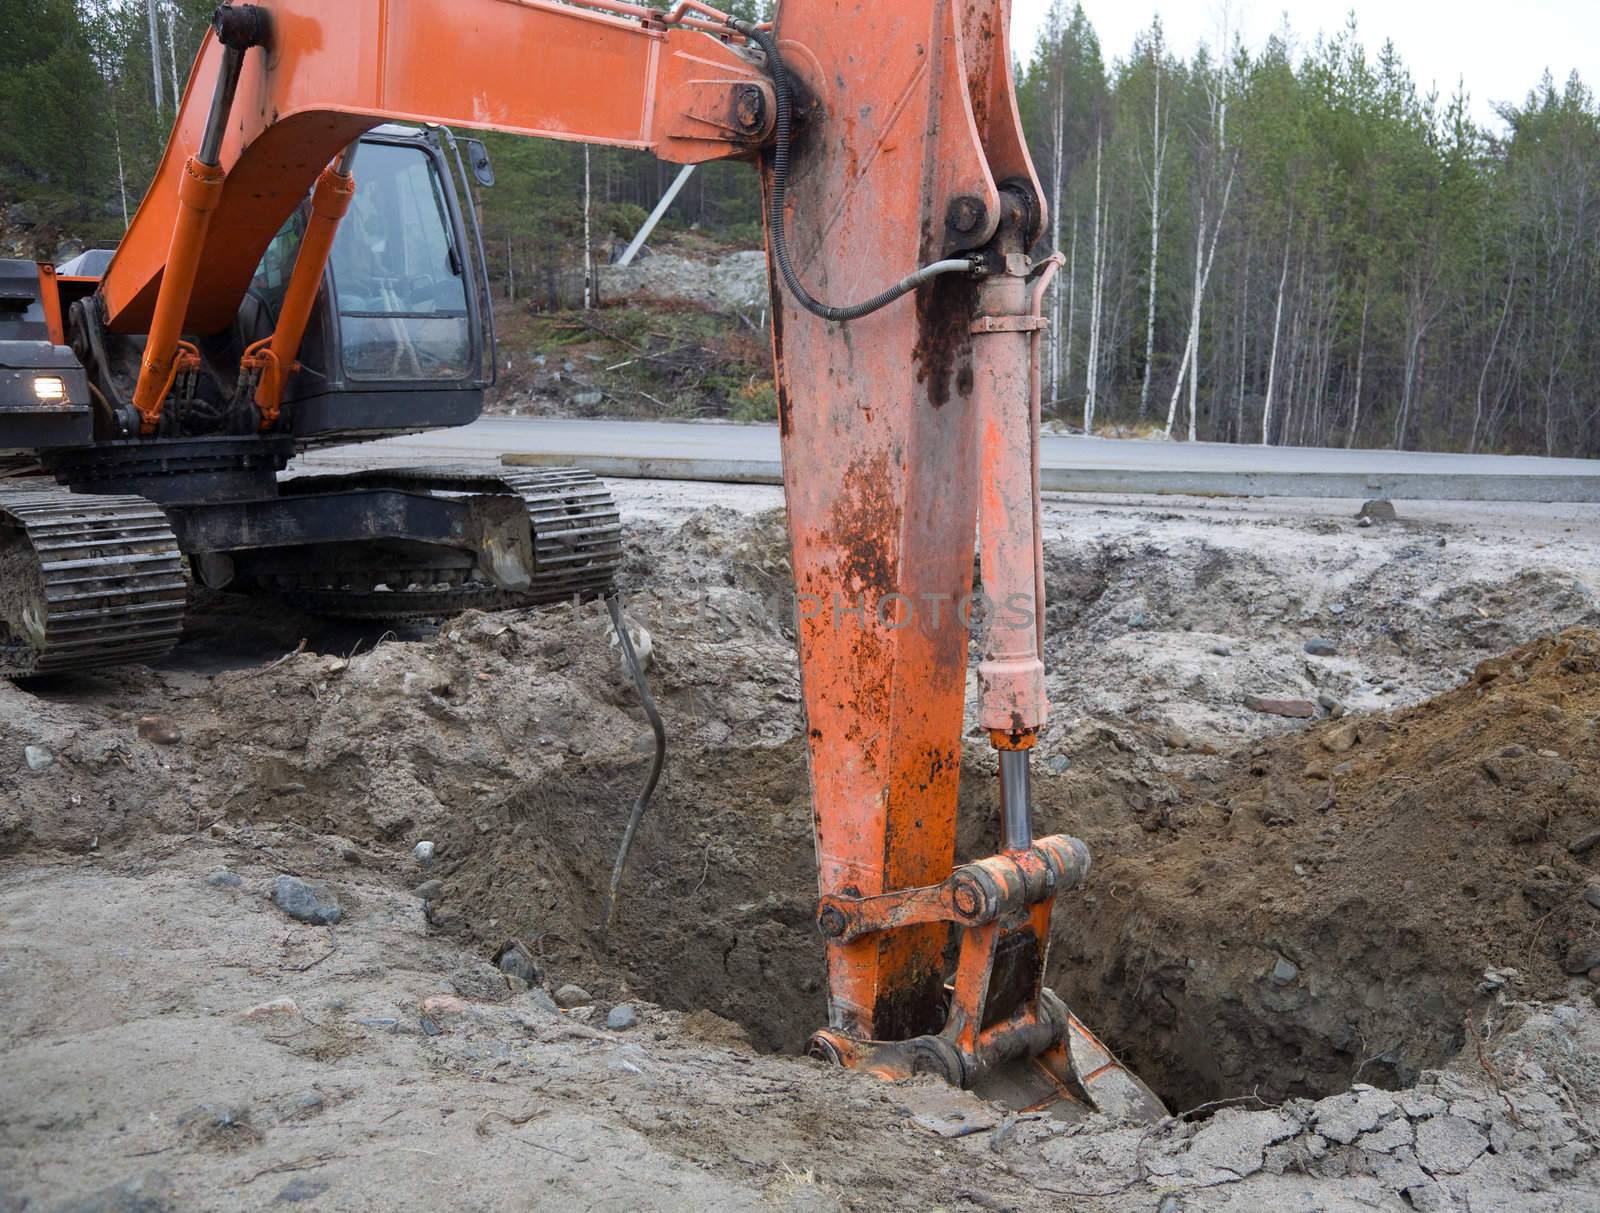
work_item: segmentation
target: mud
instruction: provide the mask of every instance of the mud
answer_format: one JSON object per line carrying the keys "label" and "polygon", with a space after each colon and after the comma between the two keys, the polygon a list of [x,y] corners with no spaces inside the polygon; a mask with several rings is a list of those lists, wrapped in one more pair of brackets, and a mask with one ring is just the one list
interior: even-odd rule
{"label": "mud", "polygon": [[[1403,1088],[1443,1065],[1472,1065],[1515,1006],[1589,999],[1594,987],[1573,965],[1597,940],[1600,912],[1583,900],[1600,855],[1568,848],[1600,827],[1597,652],[1595,593],[1600,551],[1585,537],[1550,552],[1518,534],[1471,534],[1448,520],[1358,530],[1344,514],[1272,517],[1216,506],[1179,510],[1107,505],[1052,507],[1047,515],[1053,717],[1036,758],[1039,825],[1085,837],[1097,863],[1087,888],[1059,905],[1050,978],[1062,995],[1178,1109],[1224,1100],[1334,1096],[1356,1084]],[[728,493],[726,506],[654,496],[627,502],[635,543],[623,575],[631,619],[651,632],[652,678],[671,739],[667,775],[637,844],[615,929],[601,933],[603,893],[625,817],[648,763],[649,734],[597,606],[462,617],[403,635],[335,628],[239,600],[213,600],[188,641],[161,667],[0,687],[0,856],[12,880],[109,864],[136,880],[219,838],[272,868],[340,886],[354,932],[423,878],[410,849],[429,839],[441,888],[419,929],[449,973],[522,940],[550,988],[576,981],[603,1006],[630,1000],[684,1013],[672,1049],[740,1044],[791,1055],[824,1019],[808,797],[782,517],[760,493]],[[994,847],[993,758],[976,735],[963,753],[961,855]],[[1248,710],[1248,694],[1304,695],[1323,705],[1308,728]],[[48,997],[21,992],[28,1022],[48,1021]],[[341,1050],[343,1028],[302,1041],[314,1053]],[[1306,655],[1311,636],[1332,640],[1333,657]],[[26,746],[50,752],[42,770],[23,763]]]}

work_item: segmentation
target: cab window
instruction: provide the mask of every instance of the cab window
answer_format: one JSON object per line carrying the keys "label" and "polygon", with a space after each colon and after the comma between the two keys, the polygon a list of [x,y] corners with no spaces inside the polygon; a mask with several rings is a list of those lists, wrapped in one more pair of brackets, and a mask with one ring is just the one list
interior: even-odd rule
{"label": "cab window", "polygon": [[345,369],[349,379],[456,380],[470,372],[471,354],[466,288],[460,257],[452,242],[449,213],[433,161],[422,149],[380,144],[364,144],[355,164],[356,192],[350,209],[340,224],[331,256]]}

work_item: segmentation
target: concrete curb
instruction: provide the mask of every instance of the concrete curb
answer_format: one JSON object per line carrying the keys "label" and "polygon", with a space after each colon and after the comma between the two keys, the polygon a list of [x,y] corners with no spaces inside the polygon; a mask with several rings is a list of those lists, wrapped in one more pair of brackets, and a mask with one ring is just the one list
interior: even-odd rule
{"label": "concrete curb", "polygon": [[[1538,503],[1600,503],[1600,476],[1559,475],[1300,472],[1272,473],[1118,469],[1078,469],[1045,467],[1041,476],[1042,489],[1050,492],[1103,494],[1430,500]],[[782,465],[777,461],[680,457],[644,457],[564,453],[514,453],[501,456],[502,464],[510,466],[581,466],[602,477],[782,485]]]}

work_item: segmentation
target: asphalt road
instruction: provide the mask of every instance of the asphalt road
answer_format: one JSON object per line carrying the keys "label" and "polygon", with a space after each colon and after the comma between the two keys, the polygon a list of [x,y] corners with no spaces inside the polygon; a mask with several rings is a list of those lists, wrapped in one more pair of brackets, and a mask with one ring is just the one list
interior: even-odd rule
{"label": "asphalt road", "polygon": [[[1600,502],[1600,460],[1195,443],[1112,440],[1048,434],[1043,443],[1044,488],[1053,491],[1216,494],[1572,502]],[[781,482],[779,438],[776,426],[489,417],[465,427],[328,452],[314,462],[381,457],[433,462],[507,460],[519,463],[574,463],[606,476],[769,483]]]}

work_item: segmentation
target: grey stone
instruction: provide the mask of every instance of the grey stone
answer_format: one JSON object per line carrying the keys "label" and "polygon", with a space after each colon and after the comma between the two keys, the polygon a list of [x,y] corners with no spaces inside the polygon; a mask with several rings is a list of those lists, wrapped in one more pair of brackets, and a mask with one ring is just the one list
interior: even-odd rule
{"label": "grey stone", "polygon": [[1304,650],[1308,655],[1329,657],[1337,655],[1338,649],[1334,641],[1325,637],[1316,637],[1304,643]]}
{"label": "grey stone", "polygon": [[1211,646],[1209,652],[1213,655],[1221,657],[1229,657],[1233,654],[1230,645],[1218,643]]}
{"label": "grey stone", "polygon": [[509,977],[521,980],[531,988],[540,984],[541,976],[536,964],[526,948],[519,943],[505,945],[496,958],[496,963],[501,971]]}
{"label": "grey stone", "polygon": [[607,1015],[606,1024],[607,1028],[614,1031],[624,1031],[634,1027],[640,1022],[640,1016],[636,1008],[631,1004],[624,1003],[613,1007]]}
{"label": "grey stone", "polygon": [[444,882],[439,879],[433,879],[425,882],[413,889],[413,895],[425,902],[432,902],[440,899],[444,890]]}
{"label": "grey stone", "polygon": [[1128,618],[1128,628],[1136,630],[1148,629],[1153,626],[1153,618],[1146,612],[1137,612]]}
{"label": "grey stone", "polygon": [[91,1194],[55,1206],[53,1213],[168,1213],[175,1208],[173,1182],[164,1172],[152,1170],[132,1179],[99,1190]]}
{"label": "grey stone", "polygon": [[221,888],[237,888],[241,886],[242,881],[238,874],[223,867],[210,873],[207,877],[206,882],[209,886]]}
{"label": "grey stone", "polygon": [[296,1177],[283,1187],[274,1198],[274,1202],[297,1203],[313,1199],[327,1190],[330,1186],[327,1182],[315,1180],[305,1177]]}
{"label": "grey stone", "polygon": [[1467,1120],[1449,1114],[1430,1118],[1417,1126],[1415,1151],[1418,1164],[1432,1174],[1456,1174],[1465,1170],[1490,1145],[1487,1136]]}
{"label": "grey stone", "polygon": [[1397,521],[1397,512],[1392,502],[1386,499],[1373,499],[1365,502],[1358,513],[1357,518],[1384,523]]}
{"label": "grey stone", "polygon": [[1596,909],[1600,909],[1600,883],[1594,883],[1587,886],[1584,892],[1583,897],[1584,901],[1590,906]]}
{"label": "grey stone", "polygon": [[592,996],[583,988],[574,984],[566,984],[555,990],[554,999],[557,1006],[563,1009],[570,1009],[592,1003]]}
{"label": "grey stone", "polygon": [[38,772],[47,768],[55,762],[55,756],[48,748],[41,746],[29,745],[24,747],[24,757],[26,764],[31,771]]}
{"label": "grey stone", "polygon": [[296,920],[317,925],[331,925],[342,921],[344,913],[332,891],[317,888],[305,881],[289,875],[279,875],[275,881],[271,899],[281,910]]}
{"label": "grey stone", "polygon": [[1046,764],[1051,771],[1057,774],[1063,773],[1069,769],[1071,761],[1067,755],[1059,754],[1050,757]]}
{"label": "grey stone", "polygon": [[1600,941],[1591,939],[1574,941],[1568,948],[1564,965],[1565,972],[1571,975],[1584,975],[1594,968],[1600,967]]}
{"label": "grey stone", "polygon": [[1297,965],[1283,957],[1279,957],[1271,973],[1271,980],[1277,985],[1287,985],[1293,982],[1298,978],[1300,971]]}
{"label": "grey stone", "polygon": [[528,1002],[538,1010],[552,1014],[558,1014],[560,1009],[558,1005],[547,990],[540,986],[534,986],[528,992]]}
{"label": "grey stone", "polygon": [[413,854],[425,872],[431,867],[435,852],[435,844],[431,841],[421,841],[416,844]]}
{"label": "grey stone", "polygon": [[600,406],[604,399],[603,392],[596,390],[577,392],[572,399],[575,406],[589,408]]}

